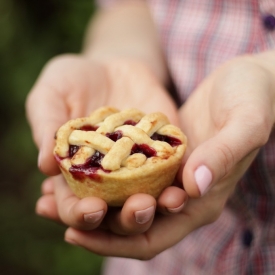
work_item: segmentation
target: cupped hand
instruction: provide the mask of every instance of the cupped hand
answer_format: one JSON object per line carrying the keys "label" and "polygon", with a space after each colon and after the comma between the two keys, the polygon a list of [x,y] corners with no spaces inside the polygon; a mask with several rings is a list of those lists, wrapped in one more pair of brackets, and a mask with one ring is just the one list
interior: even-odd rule
{"label": "cupped hand", "polygon": [[217,219],[221,213],[228,198],[232,193],[234,188],[257,154],[258,150],[267,142],[274,123],[274,85],[269,71],[256,63],[254,58],[245,56],[233,60],[220,67],[207,78],[201,84],[180,110],[181,125],[188,138],[188,148],[182,169],[177,176],[182,179],[184,187],[190,197],[188,203],[178,214],[167,216],[157,214],[153,222],[146,232],[130,236],[121,236],[109,231],[100,230],[88,231],[82,231],[70,227],[66,232],[65,240],[102,255],[149,259],[180,241],[194,230]]}
{"label": "cupped hand", "polygon": [[26,106],[28,119],[31,126],[34,139],[39,149],[39,168],[46,174],[53,175],[58,173],[57,165],[53,158],[54,136],[59,127],[70,119],[86,116],[97,108],[104,106],[111,106],[119,109],[132,108],[137,108],[147,113],[157,111],[161,111],[166,114],[172,123],[179,124],[178,117],[175,106],[168,94],[161,86],[152,72],[144,65],[136,61],[126,60],[111,60],[107,62],[102,62],[91,60],[84,56],[78,55],[65,55],[54,58],[46,65],[28,97]]}
{"label": "cupped hand", "polygon": [[[27,100],[27,112],[34,138],[39,150],[39,168],[46,174],[54,176],[60,172],[53,157],[54,137],[55,133],[60,126],[70,119],[86,116],[97,107],[110,106],[122,109],[135,107],[147,113],[156,111],[160,111],[166,114],[172,123],[179,124],[178,116],[175,105],[168,94],[161,86],[152,72],[144,64],[131,60],[111,60],[107,63],[92,60],[80,55],[65,55],[56,58],[49,62],[42,72],[30,94]],[[175,187],[168,187],[160,197],[158,205],[153,197],[143,194],[137,194],[129,198],[122,209],[107,209],[106,203],[98,198],[87,198],[80,200],[74,196],[64,181],[63,177],[59,175],[46,179],[42,186],[42,197],[38,200],[36,209],[39,214],[78,229],[91,230],[99,226],[121,235],[138,233],[146,231],[151,226],[157,206],[159,211],[167,214],[180,211],[187,196],[182,189]]]}

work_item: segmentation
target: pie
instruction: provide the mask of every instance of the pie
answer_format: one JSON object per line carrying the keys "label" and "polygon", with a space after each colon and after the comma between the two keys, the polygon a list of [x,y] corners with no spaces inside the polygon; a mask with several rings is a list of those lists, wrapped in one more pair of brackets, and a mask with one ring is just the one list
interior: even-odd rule
{"label": "pie", "polygon": [[147,193],[157,198],[165,187],[172,185],[186,148],[186,138],[179,128],[169,123],[167,117],[159,112],[146,114],[136,109],[129,109],[121,111],[111,107],[103,107],[93,112],[89,117],[73,119],[67,122],[56,132],[56,144],[54,150],[54,155],[63,174],[72,191],[80,198],[94,196],[102,198],[110,206],[122,206],[128,197],[136,193]]}

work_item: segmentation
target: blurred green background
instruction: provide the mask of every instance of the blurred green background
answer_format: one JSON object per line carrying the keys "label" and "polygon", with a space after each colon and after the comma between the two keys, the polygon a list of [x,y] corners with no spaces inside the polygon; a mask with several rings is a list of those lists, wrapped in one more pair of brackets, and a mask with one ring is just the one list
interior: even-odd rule
{"label": "blurred green background", "polygon": [[94,0],[49,0],[45,1],[29,0],[0,0],[0,88],[0,99],[1,147],[0,169],[1,177],[0,208],[1,221],[0,230],[0,275],[42,274],[84,274],[100,274],[100,267],[103,259],[83,249],[66,244],[63,240],[65,228],[52,222],[36,216],[34,212],[35,203],[40,194],[40,185],[44,176],[38,171],[36,162],[37,156],[37,150],[33,143],[30,130],[25,118],[25,99],[28,93],[45,63],[51,58],[58,54],[70,52],[78,53],[81,49],[82,39],[88,20],[95,10]]}

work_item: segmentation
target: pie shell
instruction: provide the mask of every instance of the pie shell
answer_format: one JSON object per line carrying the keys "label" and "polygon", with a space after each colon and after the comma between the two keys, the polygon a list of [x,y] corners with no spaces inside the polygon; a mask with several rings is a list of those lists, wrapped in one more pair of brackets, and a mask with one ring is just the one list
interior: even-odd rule
{"label": "pie shell", "polygon": [[157,157],[151,157],[146,160],[146,164],[134,169],[130,169],[123,167],[116,171],[109,173],[99,169],[97,172],[96,180],[86,176],[83,180],[76,180],[68,170],[61,165],[60,167],[63,174],[72,191],[74,192],[77,197],[82,198],[90,196],[94,196],[102,198],[110,206],[122,206],[128,197],[137,193],[144,193],[149,194],[156,198],[159,196],[163,189],[171,185],[179,168],[181,161],[182,151],[179,147],[176,154],[164,160]]}
{"label": "pie shell", "polygon": [[[157,198],[166,187],[170,186],[173,182],[176,174],[181,164],[186,147],[186,138],[181,131],[181,140],[182,144],[174,147],[174,153],[165,158],[154,156],[146,159],[145,163],[139,167],[132,168],[126,167],[121,167],[120,169],[112,171],[105,171],[102,169],[98,169],[97,171],[92,177],[84,176],[80,178],[76,178],[70,173],[69,169],[71,165],[69,158],[57,160],[61,171],[69,186],[75,195],[80,198],[88,197],[92,196],[101,198],[110,206],[122,206],[127,199],[132,195],[138,193],[145,193]],[[69,122],[73,125],[73,120]],[[56,157],[56,152],[54,149],[54,153]]]}

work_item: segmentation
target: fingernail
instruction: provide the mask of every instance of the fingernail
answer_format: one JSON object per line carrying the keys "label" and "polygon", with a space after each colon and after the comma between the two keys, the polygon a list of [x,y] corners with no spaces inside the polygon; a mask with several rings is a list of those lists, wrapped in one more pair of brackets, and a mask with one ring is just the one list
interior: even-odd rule
{"label": "fingernail", "polygon": [[174,208],[167,208],[167,210],[171,213],[178,213],[183,209],[185,204],[184,203],[178,207]]}
{"label": "fingernail", "polygon": [[134,213],[136,221],[139,224],[144,224],[148,222],[153,216],[155,211],[155,206],[152,206],[146,209],[137,211]]}
{"label": "fingernail", "polygon": [[104,210],[99,210],[101,211],[85,214],[84,215],[84,220],[85,222],[93,224],[99,221],[102,217],[104,213]]}
{"label": "fingernail", "polygon": [[201,196],[203,196],[207,191],[212,181],[212,174],[210,170],[204,165],[202,165],[197,168],[194,174],[195,180],[200,192]]}

